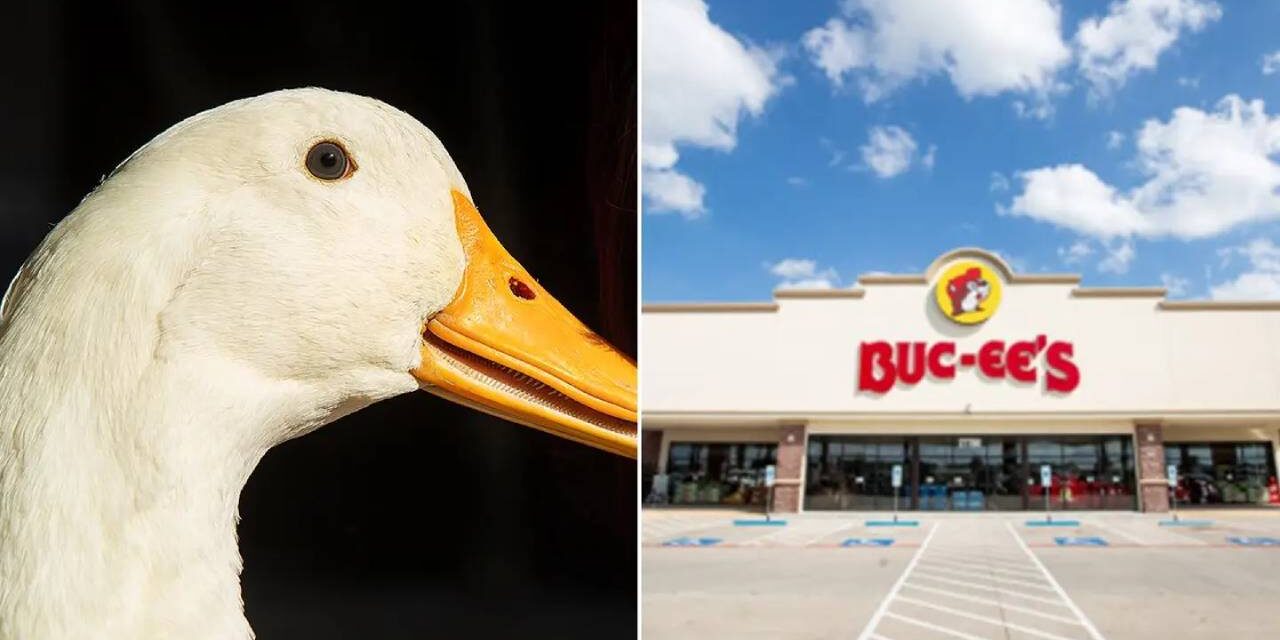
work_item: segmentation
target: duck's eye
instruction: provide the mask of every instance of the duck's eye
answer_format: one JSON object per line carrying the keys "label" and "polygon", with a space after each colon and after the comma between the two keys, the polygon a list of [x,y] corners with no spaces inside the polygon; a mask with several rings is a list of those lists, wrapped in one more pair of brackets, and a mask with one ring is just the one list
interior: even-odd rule
{"label": "duck's eye", "polygon": [[312,146],[306,157],[306,167],[313,176],[323,180],[335,180],[348,176],[351,163],[344,149],[334,142],[322,141]]}
{"label": "duck's eye", "polygon": [[509,288],[514,295],[522,299],[531,300],[535,298],[536,294],[531,287],[521,280],[515,277],[509,278]]}

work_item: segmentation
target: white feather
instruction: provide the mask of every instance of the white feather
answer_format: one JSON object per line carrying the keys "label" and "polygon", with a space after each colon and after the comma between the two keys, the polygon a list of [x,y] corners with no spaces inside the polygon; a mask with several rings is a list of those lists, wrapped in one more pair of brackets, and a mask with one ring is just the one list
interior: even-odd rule
{"label": "white feather", "polygon": [[[410,116],[372,99],[317,89],[300,89],[233,102],[181,121],[136,152],[49,234],[10,285],[0,309],[0,640],[84,638],[249,638],[239,591],[240,561],[235,536],[237,496],[255,465],[269,448],[382,398],[414,390],[420,326],[455,295],[465,265],[448,192],[467,187],[438,139]],[[347,181],[323,182],[308,175],[302,161],[311,143],[326,138],[342,140],[360,168]]]}

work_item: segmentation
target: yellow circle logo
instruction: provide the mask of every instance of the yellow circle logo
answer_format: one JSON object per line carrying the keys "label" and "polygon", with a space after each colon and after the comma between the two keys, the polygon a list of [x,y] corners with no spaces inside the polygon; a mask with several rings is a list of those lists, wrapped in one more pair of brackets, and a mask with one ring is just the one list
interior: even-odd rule
{"label": "yellow circle logo", "polygon": [[977,324],[988,319],[998,307],[1001,299],[1002,287],[1000,280],[990,268],[981,262],[963,261],[952,265],[941,274],[935,286],[935,298],[941,312],[955,323],[970,325]]}

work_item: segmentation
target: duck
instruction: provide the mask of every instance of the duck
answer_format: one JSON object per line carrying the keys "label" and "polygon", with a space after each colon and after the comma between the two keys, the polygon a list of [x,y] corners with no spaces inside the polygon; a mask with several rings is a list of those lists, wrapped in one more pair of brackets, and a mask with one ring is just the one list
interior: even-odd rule
{"label": "duck", "polygon": [[17,272],[0,301],[0,640],[87,638],[252,638],[242,603],[236,530],[238,494],[268,449],[388,397],[420,391],[627,458],[636,458],[636,363],[576,319],[501,245],[480,214],[465,181],[438,137],[411,115],[373,98],[316,87],[273,92],[212,108],[173,125],[129,156],[51,230]]}

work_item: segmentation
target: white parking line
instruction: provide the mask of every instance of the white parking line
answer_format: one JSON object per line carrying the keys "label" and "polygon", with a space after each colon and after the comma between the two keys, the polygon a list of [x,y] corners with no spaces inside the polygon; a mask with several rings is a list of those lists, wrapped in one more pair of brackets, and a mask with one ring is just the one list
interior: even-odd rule
{"label": "white parking line", "polygon": [[914,578],[918,580],[922,578],[936,582],[986,591],[1022,598],[1039,602],[1045,604],[1050,604],[1060,606],[1066,608],[1066,605],[1054,599],[1046,598],[1000,588],[972,584],[972,583],[953,579],[936,577],[917,572]]}
{"label": "white parking line", "polygon": [[887,614],[890,603],[899,592],[908,577],[914,569],[922,555],[928,547],[930,542],[940,527],[940,523],[935,523],[921,545],[913,556],[908,565],[888,593],[859,636],[859,640],[869,640],[880,621]]}
{"label": "white parking line", "polygon": [[807,539],[801,543],[801,546],[807,546],[829,536],[854,528],[857,524],[851,524],[844,523],[839,527],[832,530],[826,531],[814,537]]}
{"label": "white parking line", "polygon": [[676,517],[652,518],[645,521],[642,525],[642,532],[644,539],[651,542],[664,540],[697,531],[711,529],[721,526],[718,522],[709,521],[705,518]]}
{"label": "white parking line", "polygon": [[1094,640],[1104,640],[1103,636],[1079,608],[1038,558],[1028,547],[1010,522],[1006,522],[1009,533],[1013,536],[1018,545],[1041,571],[1047,580],[1054,588],[1058,594],[1079,619],[1086,630]]}
{"label": "white parking line", "polygon": [[1016,586],[1023,588],[1032,588],[1052,593],[1053,589],[1042,584],[1025,580],[1019,580],[999,577],[984,573],[977,569],[971,569],[967,571],[962,571],[934,566],[921,567],[920,568],[931,572],[938,572],[948,575],[964,578],[972,578],[976,575],[986,579],[996,584]]}
{"label": "white parking line", "polygon": [[1033,567],[1029,565],[1024,569],[1016,569],[998,568],[990,566],[983,566],[977,563],[960,563],[944,559],[936,558],[930,558],[925,561],[931,566],[936,565],[947,568],[967,570],[979,570],[983,572],[995,573],[1024,578],[1039,576],[1039,572]]}
{"label": "white parking line", "polygon": [[[948,553],[944,560],[960,562],[981,566],[993,565],[1002,568],[1029,570],[1034,570],[1034,567],[1030,565],[1021,559],[1011,559],[999,558],[991,556],[977,556]],[[1038,570],[1034,575],[1039,575]]]}
{"label": "white parking line", "polygon": [[975,636],[945,627],[907,616],[891,612],[886,612],[885,616],[897,620],[941,633],[946,635],[964,640],[988,640],[988,639]]}
{"label": "white parking line", "polygon": [[[966,640],[989,634],[977,625],[991,625],[999,631],[989,635],[1057,640],[1085,638],[1104,640],[1098,630],[1073,601],[1008,521],[1004,523],[972,521],[936,523],[859,635],[859,640],[902,634],[913,636],[921,631],[903,628],[908,625]],[[1012,542],[996,531],[1002,523],[1013,537]]]}
{"label": "white parking line", "polygon": [[912,583],[908,581],[905,588],[924,591],[955,599],[964,600],[975,603],[996,606],[1003,609],[1015,611],[1073,625],[1081,625],[1077,620],[1044,612],[1040,610],[1020,606],[1001,601],[978,597]]}
{"label": "white parking line", "polygon": [[1008,621],[977,614],[904,596],[899,596],[898,600],[914,605],[939,611],[952,615],[986,623],[1022,632],[1051,640],[1073,640],[1068,638]]}
{"label": "white parking line", "polygon": [[1141,546],[1149,546],[1146,542],[1118,528],[1111,525],[1107,525],[1100,522],[1100,518],[1095,518],[1089,523],[1098,528],[1123,538],[1134,544]]}

